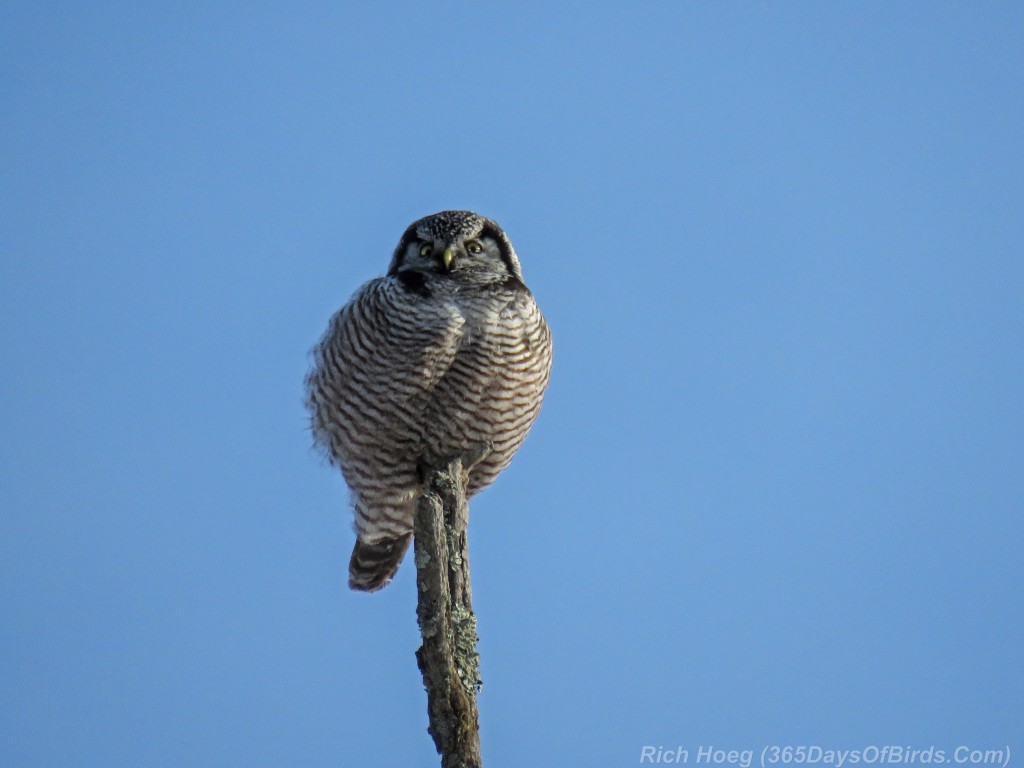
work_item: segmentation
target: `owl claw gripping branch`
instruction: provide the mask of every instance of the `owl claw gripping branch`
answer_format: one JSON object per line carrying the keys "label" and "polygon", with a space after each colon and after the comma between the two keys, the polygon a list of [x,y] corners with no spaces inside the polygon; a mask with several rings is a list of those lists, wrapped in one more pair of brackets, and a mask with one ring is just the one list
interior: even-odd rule
{"label": "owl claw gripping branch", "polygon": [[487,445],[491,449],[469,470],[468,497],[488,486],[509,463],[537,417],[549,377],[552,358],[551,334],[523,278],[518,258],[505,232],[493,221],[468,211],[445,211],[415,221],[403,233],[385,276],[366,282],[334,317],[313,353],[313,365],[305,381],[314,440],[341,471],[352,493],[357,538],[349,566],[349,586],[355,590],[375,591],[390,582],[403,558],[412,534],[416,500],[421,490],[419,467]]}

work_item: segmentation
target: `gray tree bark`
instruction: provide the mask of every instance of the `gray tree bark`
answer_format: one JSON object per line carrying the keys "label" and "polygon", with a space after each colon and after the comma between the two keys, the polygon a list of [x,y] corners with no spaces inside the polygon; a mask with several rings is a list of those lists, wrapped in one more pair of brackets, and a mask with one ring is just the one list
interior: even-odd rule
{"label": "gray tree bark", "polygon": [[441,757],[442,768],[481,768],[477,694],[482,682],[480,677],[476,622],[473,612],[467,538],[468,510],[466,487],[469,469],[488,453],[490,447],[480,446],[442,466],[422,467],[423,492],[417,503],[414,540],[418,598],[417,617],[423,642],[416,656],[428,695],[429,732]]}

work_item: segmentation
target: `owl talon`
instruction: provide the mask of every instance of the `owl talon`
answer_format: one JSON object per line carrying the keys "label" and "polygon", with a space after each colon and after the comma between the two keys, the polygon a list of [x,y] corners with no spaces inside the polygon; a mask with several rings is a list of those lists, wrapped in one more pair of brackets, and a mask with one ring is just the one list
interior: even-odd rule
{"label": "owl talon", "polygon": [[461,458],[464,469],[469,472],[489,455],[493,449],[493,443],[487,441],[470,446]]}

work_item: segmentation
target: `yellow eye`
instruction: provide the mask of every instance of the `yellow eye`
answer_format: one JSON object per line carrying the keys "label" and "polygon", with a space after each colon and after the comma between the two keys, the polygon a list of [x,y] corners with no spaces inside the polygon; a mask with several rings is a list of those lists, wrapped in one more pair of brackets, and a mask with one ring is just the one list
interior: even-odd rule
{"label": "yellow eye", "polygon": [[428,256],[432,253],[433,249],[433,245],[429,243],[423,243],[420,247],[419,252],[420,256],[424,257]]}
{"label": "yellow eye", "polygon": [[477,240],[470,240],[466,242],[466,247],[469,252],[473,254],[480,254],[483,250],[483,245]]}

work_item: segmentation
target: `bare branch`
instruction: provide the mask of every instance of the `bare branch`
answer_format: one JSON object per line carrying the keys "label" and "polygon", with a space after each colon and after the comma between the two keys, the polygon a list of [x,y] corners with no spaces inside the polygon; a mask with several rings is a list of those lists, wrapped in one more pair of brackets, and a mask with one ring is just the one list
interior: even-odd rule
{"label": "bare branch", "polygon": [[481,768],[477,695],[481,684],[475,615],[473,611],[467,540],[468,510],[466,491],[469,470],[489,452],[491,446],[481,445],[441,466],[421,466],[424,483],[415,518],[415,555],[418,597],[417,616],[423,642],[416,655],[428,696],[429,731],[442,758],[442,768]]}

